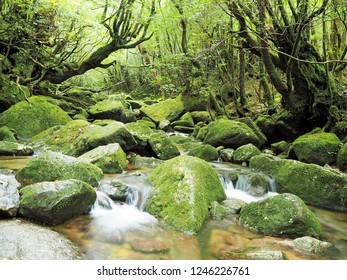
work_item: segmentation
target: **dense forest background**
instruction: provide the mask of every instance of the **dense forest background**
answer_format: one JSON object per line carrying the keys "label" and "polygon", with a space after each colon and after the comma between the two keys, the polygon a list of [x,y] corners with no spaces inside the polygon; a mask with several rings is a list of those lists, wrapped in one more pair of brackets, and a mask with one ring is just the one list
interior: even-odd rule
{"label": "dense forest background", "polygon": [[68,100],[73,103],[88,106],[95,95],[125,92],[134,98],[156,100],[171,98],[181,94],[190,97],[198,96],[206,98],[217,115],[225,115],[230,118],[264,113],[271,114],[286,111],[282,116],[287,124],[300,127],[306,132],[317,126],[324,127],[328,130],[337,122],[345,119],[347,80],[347,8],[343,0],[199,0],[195,1],[177,0],[86,0],[59,1],[51,0],[0,0],[0,103],[2,111],[32,95],[46,95]]}

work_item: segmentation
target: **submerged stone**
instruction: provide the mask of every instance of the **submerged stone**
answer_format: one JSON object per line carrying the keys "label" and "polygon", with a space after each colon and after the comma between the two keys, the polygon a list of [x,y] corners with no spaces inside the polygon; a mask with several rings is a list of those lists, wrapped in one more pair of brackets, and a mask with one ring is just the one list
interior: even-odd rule
{"label": "submerged stone", "polygon": [[253,202],[243,207],[240,213],[239,223],[249,229],[258,233],[274,236],[286,236],[290,237],[311,236],[319,238],[323,236],[323,232],[319,221],[300,198],[292,194],[281,194],[263,200],[258,202]]}
{"label": "submerged stone", "polygon": [[209,206],[214,201],[223,201],[226,197],[223,187],[216,172],[210,164],[203,160],[192,156],[178,156],[159,165],[150,175],[148,179],[153,186],[153,190],[148,199],[146,205],[146,209],[149,213],[162,220],[164,224],[177,230],[189,233],[195,233],[199,231],[204,221],[209,216]]}
{"label": "submerged stone", "polygon": [[75,216],[80,215],[89,211],[96,200],[96,191],[88,184],[79,180],[71,180],[73,179],[54,182],[45,182],[33,184],[20,189],[20,197],[19,214],[26,218],[31,219],[43,224],[54,225],[59,224]]}

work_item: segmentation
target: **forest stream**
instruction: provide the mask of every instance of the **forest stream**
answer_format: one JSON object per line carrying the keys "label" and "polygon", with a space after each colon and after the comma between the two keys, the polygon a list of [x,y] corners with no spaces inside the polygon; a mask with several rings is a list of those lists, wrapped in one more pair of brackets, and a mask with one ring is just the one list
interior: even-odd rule
{"label": "forest stream", "polygon": [[[289,246],[291,239],[266,236],[251,232],[238,225],[237,215],[231,215],[221,220],[209,219],[205,222],[201,230],[195,235],[190,235],[172,230],[162,226],[157,219],[143,210],[146,199],[152,188],[146,182],[147,175],[153,170],[153,165],[139,165],[129,164],[127,170],[121,174],[106,174],[99,184],[104,185],[115,179],[123,182],[132,189],[124,203],[117,203],[99,191],[96,203],[90,213],[73,218],[62,224],[51,228],[55,231],[62,233],[76,244],[84,254],[83,258],[92,260],[111,259],[133,260],[140,259],[173,259],[178,260],[223,259],[227,250],[232,249],[242,253],[255,248],[260,248],[265,252],[283,252],[283,259],[347,259],[347,213],[343,213],[314,207],[310,207],[321,223],[325,235],[324,240],[329,242],[338,248],[339,253],[332,255],[317,255],[306,253]],[[221,162],[211,163],[217,172],[221,180],[228,198],[239,198],[247,202],[263,199],[265,197],[253,197],[246,193],[248,169],[234,164]],[[0,166],[14,170],[22,168],[31,157],[0,157]],[[265,196],[276,195],[276,183],[269,179],[269,191]],[[240,176],[235,186],[228,175],[236,172],[241,172],[245,175]],[[236,255],[232,258],[242,258],[242,254]]]}

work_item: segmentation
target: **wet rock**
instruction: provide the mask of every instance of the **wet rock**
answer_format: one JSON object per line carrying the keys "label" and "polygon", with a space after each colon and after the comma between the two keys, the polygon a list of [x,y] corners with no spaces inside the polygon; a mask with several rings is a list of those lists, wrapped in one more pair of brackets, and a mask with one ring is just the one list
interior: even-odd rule
{"label": "wet rock", "polygon": [[149,140],[149,144],[151,148],[154,153],[159,159],[166,160],[173,158],[180,155],[180,153],[178,149],[167,135],[163,133],[155,133],[150,136]]}
{"label": "wet rock", "polygon": [[158,253],[165,253],[169,251],[170,249],[170,247],[166,244],[160,241],[154,240],[137,240],[139,241],[135,241],[131,242],[131,246],[133,250],[145,253],[151,253],[149,254]]}
{"label": "wet rock", "polygon": [[247,256],[254,260],[285,260],[283,252],[278,250],[264,250],[260,249],[262,250],[247,253]]}
{"label": "wet rock", "polygon": [[220,220],[226,216],[227,212],[225,208],[220,204],[216,201],[215,201],[211,203],[209,211],[211,219],[212,218],[218,220]]}
{"label": "wet rock", "polygon": [[45,152],[31,159],[24,168],[18,171],[15,178],[20,182],[22,186],[30,185],[39,182],[72,179],[77,179],[85,182],[93,186],[97,186],[100,179],[102,178],[103,174],[102,170],[93,164],[79,161],[76,158],[53,152]]}
{"label": "wet rock", "polygon": [[320,223],[316,217],[299,197],[291,194],[280,194],[282,195],[273,196],[258,202],[253,202],[243,207],[240,213],[239,222],[241,225],[255,232],[267,235],[276,236],[283,236],[296,237],[305,236],[322,237],[323,233]]}
{"label": "wet rock", "polygon": [[[251,143],[256,146],[260,146],[260,142],[256,134],[244,123],[231,120],[221,119],[210,123],[207,127],[207,131],[206,136],[203,140],[204,144],[209,144],[215,147],[222,146],[229,148],[237,149],[239,147]],[[199,138],[200,131],[197,137]]]}
{"label": "wet rock", "polygon": [[5,141],[0,141],[0,155],[9,156],[29,156],[34,154],[34,151],[32,147],[25,145],[13,142]]}
{"label": "wet rock", "polygon": [[338,152],[340,148],[340,140],[335,134],[331,133],[326,133],[321,133],[306,134],[301,136],[295,140],[292,144],[291,149],[295,154],[298,160],[307,163],[312,163],[324,166],[326,164],[330,164],[336,161]]}
{"label": "wet rock", "polygon": [[76,246],[72,242],[62,235],[49,229],[20,220],[2,221],[0,219],[0,259],[7,260],[72,260],[81,258],[82,254]]}
{"label": "wet rock", "polygon": [[189,155],[198,157],[207,161],[210,161],[217,160],[219,156],[218,152],[216,148],[210,145],[200,145],[202,144],[198,145],[194,148],[189,151],[188,154]]}
{"label": "wet rock", "polygon": [[22,101],[12,106],[12,107],[0,114],[0,127],[5,126],[16,131],[18,133],[19,137],[28,139],[45,130],[56,125],[64,125],[72,120],[61,108],[48,102],[48,98],[40,96],[33,96],[28,99],[30,102]]}
{"label": "wet rock", "polygon": [[233,154],[233,161],[236,163],[241,163],[245,162],[248,163],[253,156],[261,154],[261,152],[257,147],[252,144],[246,144],[236,149]]}
{"label": "wet rock", "polygon": [[313,164],[308,164],[293,160],[282,159],[268,155],[257,155],[251,159],[250,166],[252,170],[265,173],[267,175],[275,179],[278,192],[283,193],[287,192],[297,195],[307,203],[332,209],[346,211],[347,209],[347,175],[344,173],[340,173],[330,169]]}
{"label": "wet rock", "polygon": [[120,173],[125,170],[127,165],[126,160],[126,155],[118,143],[110,144],[104,146],[100,146],[84,154],[78,158],[78,160],[96,165],[98,167],[105,173]]}
{"label": "wet rock", "polygon": [[121,201],[126,201],[126,199],[129,194],[130,190],[128,186],[122,182],[117,180],[113,180],[109,183],[111,184],[103,184],[99,186],[98,190],[108,195],[112,200]]}
{"label": "wet rock", "polygon": [[247,203],[241,200],[232,198],[228,198],[228,199],[221,202],[221,204],[224,208],[228,214],[239,214],[243,206],[247,205]]}
{"label": "wet rock", "polygon": [[33,184],[20,189],[20,204],[18,213],[25,218],[31,219],[43,224],[54,225],[59,224],[73,217],[87,212],[90,210],[96,199],[96,191],[88,184],[78,180],[63,180],[65,181],[51,182],[45,182]]}
{"label": "wet rock", "polygon": [[208,216],[208,209],[210,204],[214,201],[223,201],[226,197],[223,187],[216,172],[210,164],[203,160],[192,156],[179,156],[161,164],[152,172],[148,178],[153,187],[153,189],[147,201],[146,210],[153,215],[162,220],[164,224],[177,230],[190,233],[195,233],[199,231],[204,221]]}
{"label": "wet rock", "polygon": [[18,189],[20,185],[19,184],[13,176],[9,176],[1,174],[0,175],[0,217],[12,217],[16,216],[19,206],[19,194]]}
{"label": "wet rock", "polygon": [[233,154],[235,150],[233,149],[228,148],[226,149],[222,149],[220,152],[220,157],[221,157],[223,161],[227,162],[231,162],[233,158]]}
{"label": "wet rock", "polygon": [[98,119],[111,119],[122,122],[123,123],[135,122],[136,120],[135,115],[129,108],[130,105],[126,104],[126,103],[119,100],[111,100],[107,99],[99,102],[89,108],[88,112],[91,118]]}
{"label": "wet rock", "polygon": [[264,195],[268,192],[268,183],[264,175],[260,174],[251,174],[253,175],[249,176],[249,188],[247,192],[251,195],[256,197],[260,197]]}

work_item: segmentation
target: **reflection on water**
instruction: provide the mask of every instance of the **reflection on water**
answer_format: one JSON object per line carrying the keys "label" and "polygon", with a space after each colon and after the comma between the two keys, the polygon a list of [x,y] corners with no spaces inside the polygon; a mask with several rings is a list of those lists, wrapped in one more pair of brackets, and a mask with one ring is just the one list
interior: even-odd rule
{"label": "reflection on water", "polygon": [[[232,259],[245,258],[244,252],[256,249],[274,252],[282,252],[284,259],[347,259],[347,213],[335,212],[314,207],[310,207],[320,221],[325,233],[325,240],[332,243],[340,250],[341,254],[337,256],[316,256],[307,254],[286,246],[282,242],[291,240],[289,239],[269,237],[251,232],[239,226],[237,220],[237,215],[221,220],[207,220],[199,233],[191,236],[163,227],[157,219],[143,211],[145,201],[151,190],[146,181],[147,176],[153,167],[129,165],[126,173],[106,175],[99,184],[107,184],[115,179],[120,180],[132,189],[125,202],[116,203],[103,194],[98,194],[98,201],[91,213],[74,218],[61,225],[52,228],[66,235],[74,242],[80,246],[85,253],[85,259],[121,259],[125,260],[150,259],[176,259],[180,260],[201,259]],[[272,195],[276,195],[273,183],[269,178],[268,185],[268,191],[264,196],[258,197],[251,196],[245,192],[247,186],[247,176],[248,169],[235,165],[223,163],[214,163],[213,165],[220,177],[228,197],[238,198],[250,202]],[[21,169],[31,157],[0,157],[0,166],[16,170]],[[237,172],[239,176],[232,176]]]}

